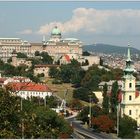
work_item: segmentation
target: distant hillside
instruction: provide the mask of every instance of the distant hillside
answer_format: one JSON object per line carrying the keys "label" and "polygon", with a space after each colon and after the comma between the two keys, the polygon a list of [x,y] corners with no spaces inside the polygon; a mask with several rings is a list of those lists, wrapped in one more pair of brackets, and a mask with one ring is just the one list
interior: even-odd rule
{"label": "distant hillside", "polygon": [[[101,53],[112,54],[114,53],[119,54],[126,54],[127,52],[128,47],[122,47],[113,45],[103,44],[95,44],[97,45],[94,44],[92,45],[84,45],[83,48],[84,51],[89,51]],[[140,50],[130,47],[131,52],[132,54],[136,54],[136,53],[140,55]]]}

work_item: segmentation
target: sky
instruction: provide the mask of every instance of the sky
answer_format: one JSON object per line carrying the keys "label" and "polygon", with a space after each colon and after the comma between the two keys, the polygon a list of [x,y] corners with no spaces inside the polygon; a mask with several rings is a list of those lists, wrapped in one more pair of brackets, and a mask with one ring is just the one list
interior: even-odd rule
{"label": "sky", "polygon": [[108,44],[123,46],[127,46],[128,43],[133,47],[140,49],[140,1],[135,2],[131,1],[127,2],[109,2],[99,1],[101,2],[93,1],[68,1],[70,2],[62,1],[40,1],[42,2],[36,1],[11,1],[13,2],[7,1],[0,1],[0,37],[17,37],[30,42],[41,42],[44,34],[46,36],[46,40],[50,38],[51,31],[56,24],[61,31],[63,38],[77,38],[81,40],[85,44],[103,43]]}

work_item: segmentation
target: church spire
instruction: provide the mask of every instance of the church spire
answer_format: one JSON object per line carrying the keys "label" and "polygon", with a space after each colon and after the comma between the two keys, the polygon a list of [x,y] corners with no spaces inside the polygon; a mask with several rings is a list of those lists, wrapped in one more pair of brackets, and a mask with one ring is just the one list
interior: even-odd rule
{"label": "church spire", "polygon": [[131,59],[130,48],[129,47],[130,45],[128,43],[128,49],[127,54],[126,65],[124,70],[124,74],[127,75],[132,75],[134,71],[134,69],[132,65],[133,63]]}
{"label": "church spire", "polygon": [[133,61],[131,59],[130,50],[129,46],[130,46],[128,43],[128,47],[127,56],[127,61]]}

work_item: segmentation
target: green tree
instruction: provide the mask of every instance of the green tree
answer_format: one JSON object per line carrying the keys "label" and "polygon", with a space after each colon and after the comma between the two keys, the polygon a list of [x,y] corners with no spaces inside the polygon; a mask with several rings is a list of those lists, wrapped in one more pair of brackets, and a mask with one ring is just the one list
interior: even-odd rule
{"label": "green tree", "polygon": [[35,56],[39,56],[40,55],[39,51],[35,51]]}
{"label": "green tree", "polygon": [[102,107],[104,111],[105,114],[108,114],[109,112],[109,98],[107,94],[108,88],[106,83],[103,87],[103,98]]}
{"label": "green tree", "polygon": [[111,112],[116,114],[117,108],[116,110],[118,103],[118,92],[119,90],[118,83],[116,80],[112,85],[111,95],[110,100],[111,108]]}
{"label": "green tree", "polygon": [[128,116],[124,115],[121,119],[120,117],[119,130],[119,137],[127,139],[131,139],[135,137],[135,131],[137,127],[137,122],[133,119]]}
{"label": "green tree", "polygon": [[60,73],[58,69],[56,68],[58,67],[50,67],[49,72],[49,76],[52,78],[58,78],[59,77],[59,73]]}
{"label": "green tree", "polygon": [[70,83],[71,81],[71,77],[74,72],[71,67],[71,65],[63,65],[60,67],[61,71],[60,69],[60,74],[61,78],[64,83]]}
{"label": "green tree", "polygon": [[10,92],[1,88],[0,89],[0,108],[1,106],[0,113],[0,138],[20,138],[18,134],[18,133],[22,134],[18,131],[20,130],[20,125],[19,127],[20,121],[20,102],[19,98],[13,96],[12,97]]}
{"label": "green tree", "polygon": [[9,63],[13,62],[12,61],[12,57],[11,57],[6,61]]}
{"label": "green tree", "polygon": [[[78,119],[84,122],[85,124],[85,122],[89,123],[89,116],[88,118],[89,110],[89,106],[85,106],[82,110],[82,111],[78,113],[77,119]],[[91,107],[91,115],[92,117],[96,117],[103,114],[103,112],[101,108],[97,105],[95,105]]]}
{"label": "green tree", "polygon": [[95,104],[96,103],[98,102],[98,98],[96,97],[94,93],[93,93],[89,90],[87,88],[81,87],[79,88],[74,90],[73,93],[73,98],[74,98],[88,102],[89,102],[89,95],[91,95],[92,100]]}
{"label": "green tree", "polygon": [[50,108],[56,108],[57,107],[58,99],[54,96],[49,96],[51,97],[47,96],[46,97],[46,103],[49,107]]}
{"label": "green tree", "polygon": [[[25,100],[20,98],[16,96],[12,96],[12,93],[8,91],[10,90],[8,88],[4,89],[0,88],[0,104],[1,108],[0,115],[0,138],[21,138],[22,134],[22,132],[24,133],[24,138],[62,138],[60,137],[64,136],[67,138],[69,138],[73,131],[71,127],[66,120],[60,116],[57,115],[57,113],[47,107],[41,106],[39,106],[28,100]],[[23,109],[21,111],[21,100],[22,102],[22,107]],[[24,131],[22,131],[22,126],[24,126]]]}
{"label": "green tree", "polygon": [[3,67],[4,73],[2,73],[6,76],[12,76],[16,75],[15,70],[14,72],[15,68],[15,67],[10,64],[6,63],[6,65],[5,63]]}
{"label": "green tree", "polygon": [[17,54],[17,58],[27,58],[27,55],[24,53],[18,52]]}
{"label": "green tree", "polygon": [[15,68],[15,72],[17,76],[25,76],[27,71],[26,70],[28,67],[25,65],[21,65],[16,67]]}
{"label": "green tree", "polygon": [[43,52],[39,55],[42,56],[42,63],[45,64],[52,64],[53,62],[53,60],[51,56],[49,56],[47,52]]}

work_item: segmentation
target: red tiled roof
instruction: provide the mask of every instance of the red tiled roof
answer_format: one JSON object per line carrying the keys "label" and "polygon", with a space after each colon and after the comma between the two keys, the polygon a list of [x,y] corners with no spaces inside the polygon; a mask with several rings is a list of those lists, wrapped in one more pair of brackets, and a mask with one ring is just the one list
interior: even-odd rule
{"label": "red tiled roof", "polygon": [[69,62],[70,62],[70,57],[68,55],[64,55],[65,59]]}
{"label": "red tiled roof", "polygon": [[9,83],[9,85],[11,85],[13,90],[16,91],[37,91],[42,92],[51,91],[47,85],[38,84],[34,83],[30,83],[24,82],[25,83],[21,82],[16,82],[18,83]]}
{"label": "red tiled roof", "polygon": [[5,83],[3,82],[7,79],[5,78],[0,78],[0,83]]}

